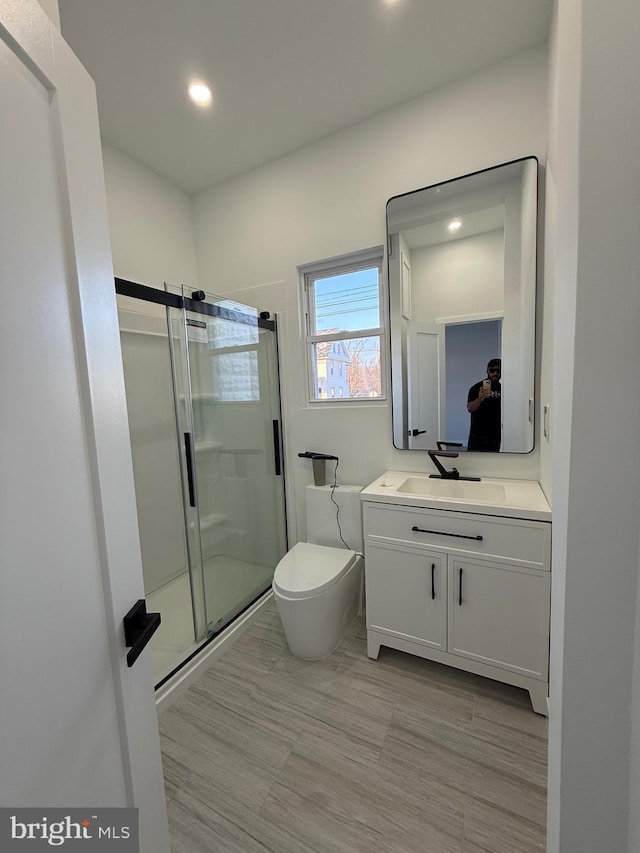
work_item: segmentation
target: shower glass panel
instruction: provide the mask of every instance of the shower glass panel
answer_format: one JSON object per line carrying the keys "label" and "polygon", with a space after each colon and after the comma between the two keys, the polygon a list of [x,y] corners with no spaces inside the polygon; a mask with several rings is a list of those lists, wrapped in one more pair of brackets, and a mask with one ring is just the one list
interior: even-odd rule
{"label": "shower glass panel", "polygon": [[155,683],[161,682],[196,647],[189,568],[189,556],[185,534],[180,465],[180,451],[176,429],[173,386],[165,306],[118,295],[118,312],[134,475],[145,594],[149,612],[161,612],[162,622],[149,646]]}
{"label": "shower glass panel", "polygon": [[220,630],[270,586],[276,564],[286,551],[286,534],[283,478],[281,468],[280,410],[275,327],[274,321],[262,319],[254,308],[206,293],[204,299],[194,300],[190,291],[166,288],[184,298],[184,309],[168,308],[173,353],[178,423],[183,442],[182,455],[183,482],[196,624],[210,635]]}

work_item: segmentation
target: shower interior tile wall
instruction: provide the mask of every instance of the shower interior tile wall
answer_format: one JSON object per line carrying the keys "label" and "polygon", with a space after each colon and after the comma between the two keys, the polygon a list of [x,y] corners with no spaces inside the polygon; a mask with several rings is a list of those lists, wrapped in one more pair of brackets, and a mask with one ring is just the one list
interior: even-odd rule
{"label": "shower interior tile wall", "polygon": [[546,790],[546,719],[532,712],[526,692],[385,648],[377,662],[367,659],[364,623],[357,620],[336,650],[323,661],[304,662],[289,655],[277,612],[272,602],[252,627],[159,718],[173,853],[209,853],[213,849],[242,853],[327,853],[331,851],[407,853],[478,853],[482,852],[539,853],[545,846]]}

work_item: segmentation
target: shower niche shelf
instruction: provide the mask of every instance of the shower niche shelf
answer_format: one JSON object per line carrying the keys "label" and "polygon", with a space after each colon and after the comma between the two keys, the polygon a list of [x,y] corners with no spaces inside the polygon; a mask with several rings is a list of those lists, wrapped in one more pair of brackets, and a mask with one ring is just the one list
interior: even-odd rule
{"label": "shower niche shelf", "polygon": [[225,452],[223,442],[215,441],[205,441],[201,442],[196,442],[194,446],[197,453],[216,453]]}
{"label": "shower niche shelf", "polygon": [[214,527],[223,525],[228,522],[228,517],[224,514],[218,513],[214,513],[201,519],[200,524],[201,529],[208,529]]}
{"label": "shower niche shelf", "polygon": [[[201,532],[206,541],[206,545],[210,547],[218,544],[225,540],[237,537],[241,535],[242,531],[234,527],[228,526],[228,517],[222,514],[215,513],[201,518],[199,526]],[[190,528],[195,531],[195,525],[192,521]]]}

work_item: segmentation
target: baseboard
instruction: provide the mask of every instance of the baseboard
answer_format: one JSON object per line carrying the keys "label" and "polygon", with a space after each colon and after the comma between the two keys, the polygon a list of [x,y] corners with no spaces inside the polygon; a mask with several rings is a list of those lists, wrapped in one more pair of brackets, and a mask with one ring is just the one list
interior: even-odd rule
{"label": "baseboard", "polygon": [[160,687],[156,693],[156,707],[158,715],[170,706],[206,669],[232,645],[257,618],[273,599],[273,593],[270,588],[262,597],[236,620],[214,640],[205,646],[200,653],[196,655],[172,678]]}

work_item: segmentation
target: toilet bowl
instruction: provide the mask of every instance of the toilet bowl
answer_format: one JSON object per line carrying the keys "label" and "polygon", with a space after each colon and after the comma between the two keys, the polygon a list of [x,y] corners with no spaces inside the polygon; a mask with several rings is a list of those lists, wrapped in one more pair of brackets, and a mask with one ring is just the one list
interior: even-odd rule
{"label": "toilet bowl", "polygon": [[361,486],[325,486],[307,485],[305,492],[307,541],[296,544],[279,562],[274,573],[272,589],[290,651],[294,656],[309,660],[319,659],[331,653],[356,615],[361,601],[363,566],[362,508],[360,498]]}
{"label": "toilet bowl", "polygon": [[346,629],[355,617],[357,612],[362,578],[363,561],[360,555],[351,550],[303,542],[297,544],[281,559],[275,570],[272,589],[289,648],[294,656],[308,660],[320,659],[330,654],[338,644]]}

